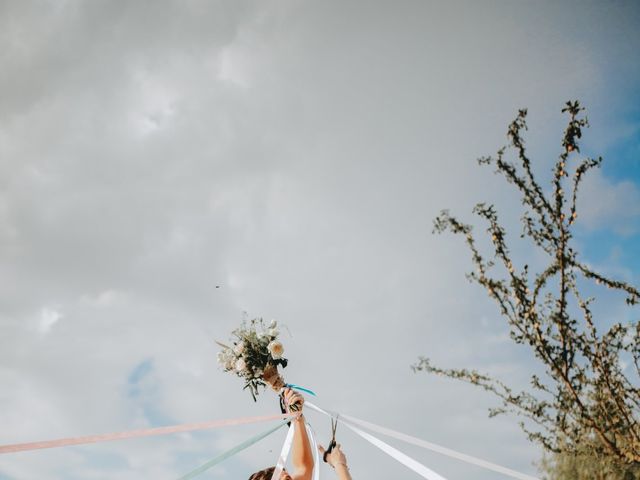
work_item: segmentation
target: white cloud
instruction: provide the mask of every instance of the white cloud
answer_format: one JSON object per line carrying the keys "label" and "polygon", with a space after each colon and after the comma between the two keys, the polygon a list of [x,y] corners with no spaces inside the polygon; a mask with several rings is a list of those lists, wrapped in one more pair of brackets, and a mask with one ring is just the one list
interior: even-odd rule
{"label": "white cloud", "polygon": [[134,82],[137,86],[135,94],[130,107],[129,115],[132,126],[136,131],[142,135],[150,134],[166,125],[171,119],[175,112],[175,105],[180,99],[179,92],[169,86],[160,79],[156,78],[149,72],[141,70],[134,75]]}
{"label": "white cloud", "polygon": [[106,289],[94,295],[89,294],[83,295],[80,299],[80,304],[86,304],[90,306],[108,308],[116,305],[122,302],[126,301],[127,296],[125,292],[112,289]]}
{"label": "white cloud", "polygon": [[247,65],[246,60],[243,56],[242,51],[237,48],[227,47],[220,52],[219,63],[219,69],[218,78],[221,80],[243,88],[248,88],[250,85],[250,74]]}
{"label": "white cloud", "polygon": [[593,170],[586,175],[579,192],[578,210],[579,214],[579,222],[590,230],[603,229],[611,229],[620,235],[627,236],[637,233],[640,226],[640,190],[634,182],[626,180],[618,181],[609,180],[603,175],[601,170]]}
{"label": "white cloud", "polygon": [[41,310],[37,326],[37,331],[42,334],[46,334],[50,332],[53,327],[57,324],[62,317],[62,314],[58,311],[52,308],[45,307]]}

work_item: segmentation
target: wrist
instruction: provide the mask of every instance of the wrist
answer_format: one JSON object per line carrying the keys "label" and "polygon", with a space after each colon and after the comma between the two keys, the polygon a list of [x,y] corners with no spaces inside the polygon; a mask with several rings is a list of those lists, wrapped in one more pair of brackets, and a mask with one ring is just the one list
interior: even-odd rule
{"label": "wrist", "polygon": [[348,471],[348,466],[346,462],[336,462],[332,464],[332,467],[337,470],[339,469],[343,469]]}

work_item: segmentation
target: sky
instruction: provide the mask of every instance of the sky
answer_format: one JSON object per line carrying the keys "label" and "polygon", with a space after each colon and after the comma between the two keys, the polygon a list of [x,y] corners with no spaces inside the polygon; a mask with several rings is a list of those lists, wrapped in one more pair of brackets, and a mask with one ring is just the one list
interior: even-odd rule
{"label": "sky", "polygon": [[[265,391],[255,404],[238,379],[218,369],[214,339],[225,341],[245,317],[278,320],[289,364],[284,378],[317,391],[320,405],[533,475],[542,452],[525,438],[511,417],[488,419],[487,411],[497,400],[471,387],[410,370],[421,354],[446,367],[474,367],[520,387],[538,367],[527,350],[511,345],[505,321],[479,288],[464,280],[471,261],[460,238],[432,235],[432,220],[444,207],[472,223],[471,207],[480,201],[494,202],[513,237],[519,233],[520,201],[510,186],[474,161],[504,146],[506,127],[520,108],[529,108],[527,145],[540,181],[548,182],[566,121],[560,111],[566,100],[580,99],[592,125],[583,138],[581,156],[604,156],[604,165],[584,180],[574,240],[584,260],[605,273],[640,285],[640,29],[640,9],[635,2],[381,1],[152,1],[0,0],[0,444],[279,412],[275,395]],[[0,479],[176,478],[266,427],[255,425],[211,431],[0,456]],[[415,475],[343,428],[337,430],[355,478],[415,479]],[[201,478],[240,479],[274,462],[285,434],[284,429],[206,473]],[[489,480],[498,476],[437,454],[390,442],[448,479]],[[602,319],[637,320],[638,312],[622,306],[622,298],[598,291]],[[322,444],[329,440],[329,421],[311,412],[307,415]],[[529,248],[514,246],[517,257],[539,266],[544,259]],[[333,475],[322,465],[323,478]]]}

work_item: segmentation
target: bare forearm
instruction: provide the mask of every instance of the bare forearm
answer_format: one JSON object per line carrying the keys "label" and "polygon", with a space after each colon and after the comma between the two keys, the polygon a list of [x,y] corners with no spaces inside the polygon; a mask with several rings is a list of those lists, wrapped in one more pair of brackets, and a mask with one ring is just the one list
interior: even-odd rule
{"label": "bare forearm", "polygon": [[310,443],[305,426],[305,421],[302,415],[293,421],[294,427],[294,436],[292,450],[292,461],[295,473],[294,480],[306,480],[311,479],[314,465],[313,454],[311,450]]}
{"label": "bare forearm", "polygon": [[349,471],[347,466],[344,464],[340,463],[335,466],[335,470],[338,478],[340,480],[352,480],[352,478]]}

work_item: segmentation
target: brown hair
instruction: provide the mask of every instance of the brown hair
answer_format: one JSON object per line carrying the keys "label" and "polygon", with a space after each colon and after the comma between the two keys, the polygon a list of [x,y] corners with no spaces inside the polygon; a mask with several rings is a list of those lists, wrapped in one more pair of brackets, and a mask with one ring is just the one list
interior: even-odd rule
{"label": "brown hair", "polygon": [[275,468],[275,465],[274,467],[270,467],[254,473],[249,477],[249,480],[271,480],[271,478],[274,472]]}

